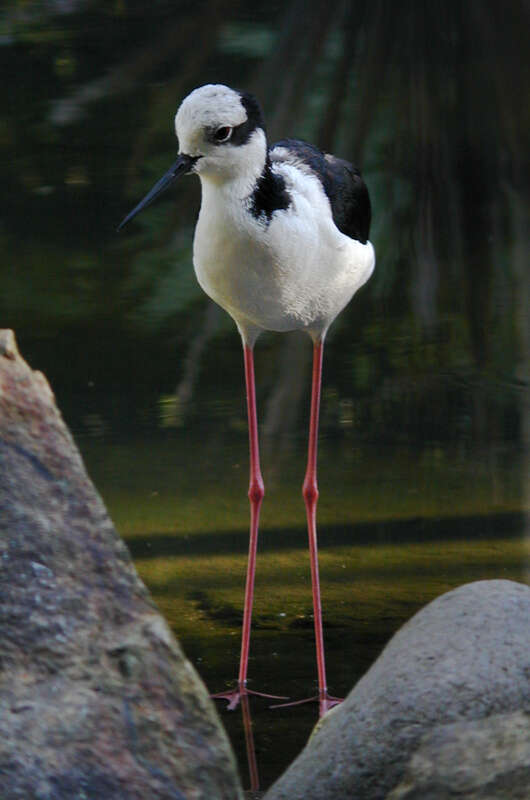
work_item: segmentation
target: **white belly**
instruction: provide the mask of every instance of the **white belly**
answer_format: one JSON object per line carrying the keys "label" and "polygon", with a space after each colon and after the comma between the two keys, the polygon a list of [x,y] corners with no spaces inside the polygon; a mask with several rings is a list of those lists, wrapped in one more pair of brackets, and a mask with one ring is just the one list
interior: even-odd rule
{"label": "white belly", "polygon": [[334,319],[372,272],[375,259],[372,244],[363,245],[341,234],[329,219],[316,220],[311,208],[299,208],[304,199],[286,211],[276,212],[267,226],[259,223],[238,203],[229,203],[216,192],[205,193],[203,184],[203,200],[194,238],[194,265],[198,281],[204,291],[233,317],[241,332],[266,330],[281,331],[304,329],[321,336]]}

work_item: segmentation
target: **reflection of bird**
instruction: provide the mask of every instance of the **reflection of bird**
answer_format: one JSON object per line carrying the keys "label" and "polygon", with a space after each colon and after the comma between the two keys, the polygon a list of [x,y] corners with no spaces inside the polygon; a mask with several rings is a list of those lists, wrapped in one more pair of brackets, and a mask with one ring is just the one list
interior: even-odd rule
{"label": "reflection of bird", "polygon": [[234,691],[222,694],[235,708],[241,696],[251,691],[246,687],[259,515],[264,493],[259,457],[253,354],[254,343],[262,331],[306,330],[313,342],[313,369],[307,470],[303,486],[309,537],[319,694],[321,714],[338,701],[327,694],[316,537],[316,508],[318,496],[316,466],[323,342],[330,324],[371,275],[376,257],[368,238],[371,212],[368,193],[357,168],[302,141],[285,139],[268,149],[262,112],[254,96],[219,85],[207,85],[194,90],[182,103],[174,119],[180,154],[171,168],[122,222],[120,228],[159,195],[181,175],[196,172],[202,181],[202,203],[195,232],[193,258],[197,278],[204,291],[233,317],[243,342],[250,443],[250,540],[238,685]]}

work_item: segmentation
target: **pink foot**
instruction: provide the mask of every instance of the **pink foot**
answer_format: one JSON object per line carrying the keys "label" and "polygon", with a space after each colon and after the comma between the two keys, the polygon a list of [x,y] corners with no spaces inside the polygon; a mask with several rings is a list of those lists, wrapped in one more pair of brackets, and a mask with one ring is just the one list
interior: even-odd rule
{"label": "pink foot", "polygon": [[211,699],[225,699],[228,703],[227,710],[235,710],[243,696],[253,695],[270,699],[288,700],[289,698],[284,696],[280,696],[264,693],[249,689],[244,685],[238,684],[237,688],[210,695]]}
{"label": "pink foot", "polygon": [[274,705],[270,708],[282,708],[305,704],[311,702],[319,702],[319,716],[321,717],[328,711],[335,706],[340,704],[344,698],[339,698],[329,695],[327,691],[325,691],[310,697],[296,701]]}

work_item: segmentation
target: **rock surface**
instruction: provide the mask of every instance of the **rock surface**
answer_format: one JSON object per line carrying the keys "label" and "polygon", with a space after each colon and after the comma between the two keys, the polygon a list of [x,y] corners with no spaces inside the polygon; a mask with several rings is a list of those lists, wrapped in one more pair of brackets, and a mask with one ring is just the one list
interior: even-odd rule
{"label": "rock surface", "polygon": [[402,782],[388,796],[387,800],[530,800],[530,715],[520,712],[512,714],[494,715],[485,719],[451,724],[437,727],[423,739],[418,750],[411,759]]}
{"label": "rock surface", "polygon": [[0,334],[0,795],[3,800],[71,800],[75,798],[90,800],[190,800],[243,797],[232,753],[206,690],[152,602],[85,471],[82,460],[55,405],[54,397],[43,375],[32,371],[18,354],[12,333],[4,330]]}
{"label": "rock surface", "polygon": [[358,800],[381,800],[402,780],[407,763],[424,735],[437,725],[465,720],[477,720],[491,715],[530,709],[530,587],[501,579],[464,585],[438,598],[419,612],[397,632],[378,659],[341,705],[324,717],[300,755],[266,794],[266,800],[331,800],[347,798]]}

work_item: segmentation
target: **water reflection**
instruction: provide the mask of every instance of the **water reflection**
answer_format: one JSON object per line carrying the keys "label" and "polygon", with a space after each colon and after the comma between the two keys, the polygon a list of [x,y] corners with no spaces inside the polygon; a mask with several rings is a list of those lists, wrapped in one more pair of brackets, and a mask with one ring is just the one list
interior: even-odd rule
{"label": "water reflection", "polygon": [[[413,613],[436,596],[467,581],[501,577],[526,581],[530,552],[522,487],[524,459],[518,450],[499,451],[494,458],[456,451],[355,448],[324,439],[321,444],[321,521],[319,538],[326,646],[330,691],[343,697],[369,667],[389,638]],[[224,441],[190,439],[185,430],[168,438],[114,442],[80,440],[88,466],[132,552],[142,577],[211,691],[232,688],[239,655],[248,538],[247,447],[245,431]],[[266,483],[271,466],[276,470],[264,506],[257,569],[255,609],[250,657],[249,688],[298,699],[315,692],[314,637],[305,523],[299,482],[304,448],[303,443],[284,454],[278,465],[273,455],[263,464]],[[267,788],[303,746],[318,716],[316,706],[270,710],[270,701],[252,696],[250,700],[261,785]],[[244,773],[249,743],[240,711],[230,712],[221,707],[218,712],[229,731]],[[221,479],[217,468],[225,465]]]}
{"label": "water reflection", "polygon": [[248,695],[241,696],[241,708],[245,738],[246,751],[249,779],[249,788],[251,792],[258,792],[260,788],[259,776],[251,717],[250,712],[250,707]]}
{"label": "water reflection", "polygon": [[[404,546],[417,542],[479,541],[493,539],[519,539],[526,526],[526,511],[516,511],[469,516],[447,517],[443,519],[416,518],[401,520],[386,520],[337,526],[320,525],[321,549],[352,547]],[[183,555],[208,558],[212,554],[245,554],[248,549],[248,537],[244,531],[233,530],[211,533],[195,532],[177,536],[153,533],[144,538],[136,536],[128,542],[133,558],[144,559]],[[305,549],[306,543],[303,537],[304,527],[297,528],[267,528],[267,535],[260,545],[260,552]]]}

